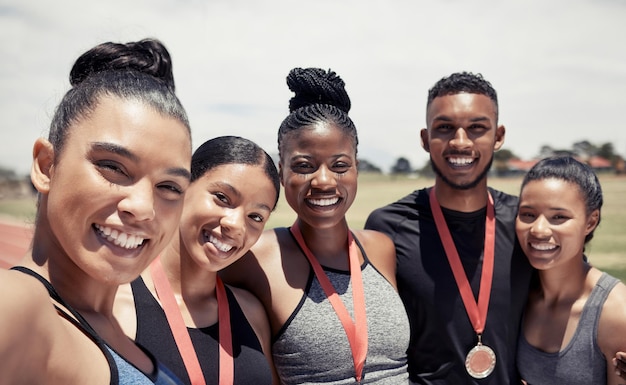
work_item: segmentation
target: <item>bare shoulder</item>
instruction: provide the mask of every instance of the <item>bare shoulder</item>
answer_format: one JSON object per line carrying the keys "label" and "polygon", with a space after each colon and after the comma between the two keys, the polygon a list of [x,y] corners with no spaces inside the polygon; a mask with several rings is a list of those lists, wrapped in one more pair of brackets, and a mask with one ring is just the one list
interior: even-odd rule
{"label": "bare shoulder", "polygon": [[396,280],[395,276],[396,272],[396,260],[395,247],[393,241],[384,233],[372,230],[353,230],[355,236],[363,246],[369,260],[394,287],[396,287]]}
{"label": "bare shoulder", "polygon": [[598,336],[598,342],[605,355],[609,359],[613,357],[617,351],[626,351],[626,286],[620,281],[610,292],[603,306],[599,321]]}
{"label": "bare shoulder", "polygon": [[264,275],[269,265],[279,252],[279,248],[274,230],[265,230],[259,239],[247,253],[237,261],[219,272],[220,276],[226,283],[254,291],[255,282],[259,275]]}
{"label": "bare shoulder", "polygon": [[40,282],[24,274],[14,271],[0,270],[0,291],[4,294],[0,296],[0,320],[6,327],[0,328],[0,333],[10,330],[18,331],[22,328],[29,329],[36,324],[26,327],[24,322],[13,322],[19,320],[28,319],[29,323],[38,320],[43,317],[52,317],[57,318],[46,289]]}
{"label": "bare shoulder", "polygon": [[259,239],[252,247],[250,251],[253,256],[262,264],[271,263],[271,261],[275,259],[280,252],[280,247],[278,237],[276,233],[277,229],[270,229],[264,231]]}
{"label": "bare shoulder", "polygon": [[388,251],[395,248],[393,242],[389,236],[381,232],[373,230],[351,230],[363,245],[369,247],[376,248],[380,248]]}
{"label": "bare shoulder", "polygon": [[24,374],[37,375],[31,371],[40,371],[45,374],[47,362],[47,357],[54,348],[55,335],[60,331],[60,324],[59,319],[44,286],[33,278],[18,272],[12,271],[0,270],[0,291],[4,294],[0,295],[0,357],[2,357],[3,374],[2,375],[5,380],[12,378],[23,378]]}

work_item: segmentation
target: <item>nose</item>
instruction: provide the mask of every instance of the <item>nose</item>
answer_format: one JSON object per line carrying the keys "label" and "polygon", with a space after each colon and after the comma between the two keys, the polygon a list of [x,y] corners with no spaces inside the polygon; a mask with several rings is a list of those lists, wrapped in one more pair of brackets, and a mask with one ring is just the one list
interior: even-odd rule
{"label": "nose", "polygon": [[335,181],[334,173],[325,165],[321,165],[318,169],[314,174],[310,184],[314,188],[322,189],[335,188],[336,184],[336,179]]}
{"label": "nose", "polygon": [[224,234],[232,238],[236,238],[241,236],[243,234],[245,226],[245,220],[246,220],[244,211],[240,208],[233,208],[231,209],[227,209],[224,216],[220,219],[220,225]]}
{"label": "nose", "polygon": [[551,230],[548,222],[544,215],[539,215],[536,219],[531,225],[530,230],[531,235],[537,238],[548,238],[551,234]]}
{"label": "nose", "polygon": [[471,146],[471,142],[467,134],[467,130],[462,127],[459,127],[454,133],[454,135],[450,142],[451,145],[457,148],[467,148]]}
{"label": "nose", "polygon": [[118,210],[131,216],[137,221],[143,221],[155,219],[155,211],[154,186],[148,181],[144,181],[142,180],[132,185],[124,187],[126,191],[126,195],[118,204]]}

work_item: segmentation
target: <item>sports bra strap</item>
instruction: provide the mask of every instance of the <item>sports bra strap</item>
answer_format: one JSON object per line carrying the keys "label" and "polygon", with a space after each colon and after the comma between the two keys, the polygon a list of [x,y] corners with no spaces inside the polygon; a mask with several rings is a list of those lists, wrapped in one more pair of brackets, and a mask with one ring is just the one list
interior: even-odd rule
{"label": "sports bra strap", "polygon": [[31,276],[40,281],[46,288],[51,298],[60,304],[71,313],[74,318],[71,317],[66,311],[55,304],[54,307],[67,319],[79,327],[81,327],[94,339],[103,342],[97,333],[83,316],[65,302],[61,296],[56,291],[51,283],[45,278],[36,272],[24,266],[14,266],[9,269],[18,271]]}

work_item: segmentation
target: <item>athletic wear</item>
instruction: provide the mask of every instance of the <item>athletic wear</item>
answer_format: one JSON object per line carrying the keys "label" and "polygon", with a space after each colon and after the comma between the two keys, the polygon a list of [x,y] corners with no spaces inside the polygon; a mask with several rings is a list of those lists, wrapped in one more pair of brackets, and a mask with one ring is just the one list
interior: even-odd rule
{"label": "athletic wear", "polygon": [[[351,349],[344,329],[338,317],[311,269],[305,291],[299,304],[275,338],[272,349],[275,366],[284,384],[355,384],[355,372]],[[365,260],[362,269],[368,329],[368,349],[362,384],[408,384],[408,376],[406,362],[406,350],[408,346],[409,328],[407,316],[398,294],[388,281],[382,276],[368,260],[362,247],[355,238]],[[352,290],[349,271],[341,271],[324,267],[325,272],[351,316],[354,317],[353,310]]]}
{"label": "athletic wear", "polygon": [[[161,307],[140,277],[131,283],[135,303],[137,322],[136,341],[150,350],[186,384],[190,382],[187,372],[176,344],[165,314]],[[239,385],[248,384],[253,385],[272,384],[272,373],[266,358],[263,353],[260,342],[238,304],[230,289],[226,287],[230,311],[231,328],[233,341],[234,375],[234,384]],[[207,384],[217,384],[219,368],[219,322],[211,326],[203,328],[186,328],[188,330]]]}
{"label": "athletic wear", "polygon": [[597,342],[598,325],[603,306],[610,292],[619,280],[607,274],[603,273],[590,294],[585,304],[574,335],[565,348],[559,352],[553,353],[544,352],[530,345],[524,337],[523,333],[520,333],[517,355],[517,365],[522,378],[532,385],[552,384],[585,385],[605,385],[607,381],[607,362]]}
{"label": "athletic wear", "polygon": [[111,376],[110,385],[182,385],[182,383],[166,368],[160,363],[147,351],[138,345],[146,353],[153,363],[155,372],[148,376],[118,354],[103,340],[98,335],[85,319],[75,310],[66,303],[57,293],[49,281],[37,273],[25,267],[17,266],[10,269],[30,275],[39,280],[47,289],[51,298],[67,309],[71,314],[66,313],[63,309],[55,305],[56,309],[65,318],[71,322],[94,341],[104,354],[109,364],[111,372]]}
{"label": "athletic wear", "polygon": [[[477,337],[467,314],[435,224],[429,202],[429,188],[416,191],[394,203],[374,211],[367,220],[365,228],[384,232],[392,238],[396,246],[398,290],[407,310],[411,326],[411,339],[408,354],[408,364],[411,381],[421,384],[494,384],[503,385],[517,383],[519,379],[515,366],[515,352],[520,321],[527,297],[532,270],[516,239],[514,226],[518,203],[516,197],[491,189],[496,216],[496,234],[494,272],[489,307],[482,342],[494,350],[497,359],[494,372],[484,379],[478,380],[471,378],[465,368],[465,356],[477,343]],[[470,213],[453,211],[441,207],[476,299],[479,291],[485,233],[486,208]]]}

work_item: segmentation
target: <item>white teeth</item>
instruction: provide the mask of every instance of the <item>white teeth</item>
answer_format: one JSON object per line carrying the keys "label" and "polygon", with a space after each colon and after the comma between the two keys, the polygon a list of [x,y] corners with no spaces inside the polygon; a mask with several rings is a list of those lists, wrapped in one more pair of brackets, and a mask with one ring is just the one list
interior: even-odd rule
{"label": "white teeth", "polygon": [[553,250],[557,248],[557,245],[552,244],[548,243],[530,243],[531,247],[538,250],[542,251],[546,251]]}
{"label": "white teeth", "polygon": [[100,234],[110,242],[111,242],[118,246],[128,249],[133,249],[138,247],[144,242],[144,238],[131,234],[120,232],[114,229],[107,227],[99,225],[94,225]]}
{"label": "white teeth", "polygon": [[214,236],[213,235],[209,235],[209,242],[213,244],[216,248],[222,252],[228,252],[234,247],[231,245],[229,245],[223,242],[222,242]]}
{"label": "white teeth", "polygon": [[339,200],[338,196],[334,198],[320,199],[308,199],[309,202],[314,205],[319,206],[330,206],[336,204]]}
{"label": "white teeth", "polygon": [[448,161],[453,164],[456,165],[468,165],[473,163],[475,159],[471,158],[449,158]]}

